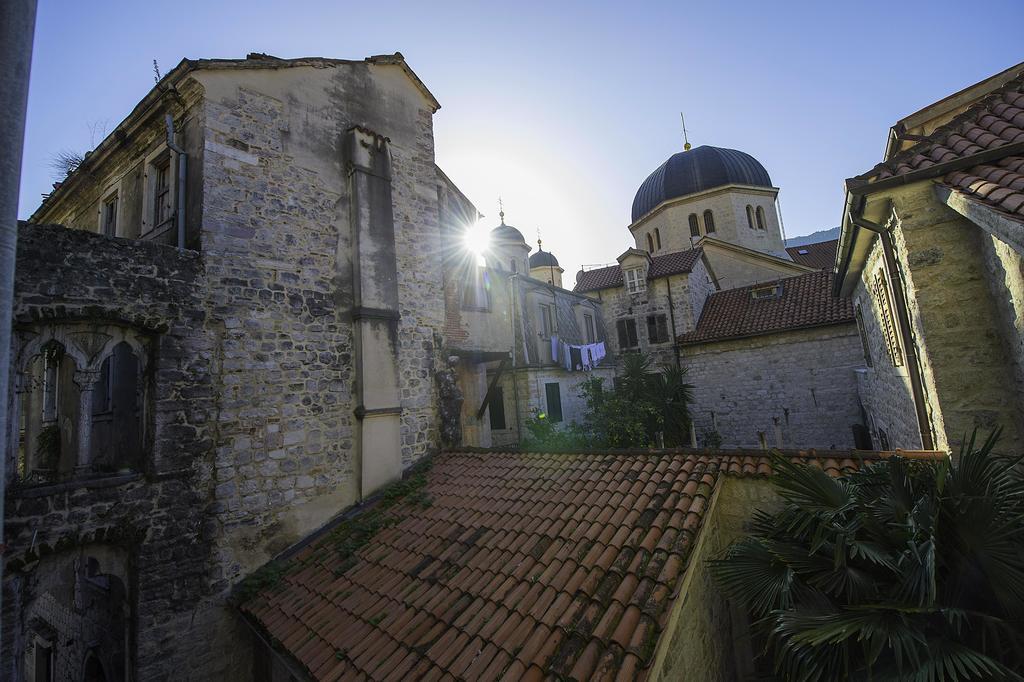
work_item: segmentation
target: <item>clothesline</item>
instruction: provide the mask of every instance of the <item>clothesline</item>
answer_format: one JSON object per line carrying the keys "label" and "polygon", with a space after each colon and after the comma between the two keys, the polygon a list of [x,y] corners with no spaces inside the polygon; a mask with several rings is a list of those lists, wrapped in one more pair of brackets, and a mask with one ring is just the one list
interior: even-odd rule
{"label": "clothesline", "polygon": [[606,351],[604,342],[579,345],[569,344],[560,340],[557,335],[552,335],[551,340],[551,351],[553,361],[561,365],[569,371],[588,371],[596,367],[606,355]]}

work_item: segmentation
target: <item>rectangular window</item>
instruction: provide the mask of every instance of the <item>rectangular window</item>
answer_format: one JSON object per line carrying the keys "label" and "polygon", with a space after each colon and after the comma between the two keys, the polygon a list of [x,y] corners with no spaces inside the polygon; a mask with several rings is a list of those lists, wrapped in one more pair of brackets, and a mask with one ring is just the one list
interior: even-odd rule
{"label": "rectangular window", "polygon": [[631,318],[617,320],[617,327],[619,343],[620,348],[634,348],[638,346],[637,332],[636,327],[636,321]]}
{"label": "rectangular window", "polygon": [[170,155],[163,157],[155,162],[152,170],[154,176],[153,228],[158,227],[171,218],[170,170]]}
{"label": "rectangular window", "polygon": [[593,315],[588,314],[584,314],[584,322],[586,338],[586,344],[593,344],[596,340],[595,328]]}
{"label": "rectangular window", "polygon": [[630,294],[642,293],[646,288],[646,283],[643,270],[642,268],[632,268],[625,271],[626,286]]}
{"label": "rectangular window", "polygon": [[463,308],[465,309],[486,311],[490,309],[487,282],[486,269],[479,267],[474,267],[469,275],[469,279],[465,283],[463,294]]}
{"label": "rectangular window", "polygon": [[504,407],[503,389],[499,386],[495,386],[489,398],[488,407],[490,423],[491,430],[503,430],[507,428]]}
{"label": "rectangular window", "polygon": [[560,385],[557,383],[546,383],[545,388],[547,407],[547,413],[548,419],[552,422],[562,422],[563,418],[562,411],[562,407],[560,397]]}
{"label": "rectangular window", "polygon": [[669,341],[669,335],[666,315],[662,314],[658,315],[651,315],[647,316],[647,328],[648,338],[650,343],[663,343]]}
{"label": "rectangular window", "polygon": [[858,303],[855,308],[855,318],[862,346],[862,350],[867,367],[873,367],[873,363],[871,355],[863,317],[861,305]]}
{"label": "rectangular window", "polygon": [[103,202],[101,212],[101,233],[108,237],[112,237],[116,236],[117,224],[117,217],[118,197],[115,192],[113,195],[107,197]]}
{"label": "rectangular window", "polygon": [[550,339],[554,332],[554,327],[553,306],[546,304],[540,304],[541,321],[542,331],[542,338]]}
{"label": "rectangular window", "polygon": [[898,367],[904,364],[902,350],[900,346],[897,331],[896,322],[894,318],[890,294],[886,278],[880,269],[876,274],[875,281],[875,295],[879,308],[882,330],[893,366]]}

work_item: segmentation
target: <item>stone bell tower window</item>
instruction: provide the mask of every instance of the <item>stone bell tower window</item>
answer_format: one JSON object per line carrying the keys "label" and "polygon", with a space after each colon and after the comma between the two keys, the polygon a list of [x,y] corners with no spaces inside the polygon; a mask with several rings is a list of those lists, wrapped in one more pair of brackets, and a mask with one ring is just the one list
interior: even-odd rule
{"label": "stone bell tower window", "polygon": [[703,218],[704,218],[705,232],[706,234],[710,234],[715,232],[715,225],[714,221],[713,212],[709,209],[704,211]]}
{"label": "stone bell tower window", "polygon": [[690,233],[691,237],[700,237],[700,232],[698,216],[694,213],[690,213],[688,218],[689,226]]}

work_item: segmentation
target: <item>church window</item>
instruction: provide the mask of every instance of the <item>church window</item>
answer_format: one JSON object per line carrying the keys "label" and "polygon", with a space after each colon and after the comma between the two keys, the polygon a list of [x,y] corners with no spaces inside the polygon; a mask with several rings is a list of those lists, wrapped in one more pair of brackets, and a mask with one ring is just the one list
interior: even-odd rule
{"label": "church window", "polygon": [[746,215],[749,229],[755,229],[754,218],[754,211],[752,205],[746,205]]}
{"label": "church window", "polygon": [[654,232],[656,247],[659,251],[662,247],[662,243],[660,233],[660,229],[656,227]]}
{"label": "church window", "polygon": [[766,230],[766,226],[765,213],[763,207],[758,206],[756,210],[756,217],[757,225],[758,229],[762,230]]}
{"label": "church window", "polygon": [[488,404],[490,427],[493,430],[503,430],[507,428],[504,406],[503,389],[499,386],[495,386],[491,392]]}
{"label": "church window", "polygon": [[872,367],[873,363],[871,355],[863,317],[861,305],[858,303],[855,309],[855,318],[861,342],[865,362],[868,367]]}
{"label": "church window", "polygon": [[890,358],[894,367],[898,367],[904,364],[902,351],[897,334],[897,330],[892,308],[891,299],[887,282],[884,273],[880,270],[876,273],[875,282],[875,293],[880,315],[882,328]]}
{"label": "church window", "polygon": [[589,344],[596,342],[594,319],[593,315],[588,314],[584,314],[584,322],[586,338],[586,342]]}
{"label": "church window", "polygon": [[545,384],[545,390],[547,406],[547,414],[549,421],[556,423],[563,421],[562,407],[560,396],[560,385],[556,382]]}
{"label": "church window", "polygon": [[691,213],[688,218],[689,224],[690,233],[691,237],[700,237],[700,230],[699,226],[698,217],[695,213]]}
{"label": "church window", "polygon": [[663,343],[669,341],[669,335],[666,315],[661,314],[657,315],[651,315],[647,316],[647,326],[648,338],[650,343]]}
{"label": "church window", "polygon": [[517,273],[517,264],[514,258],[511,262],[511,272],[513,273]]}
{"label": "church window", "polygon": [[629,318],[617,320],[617,328],[619,344],[620,348],[634,348],[638,346],[636,323],[635,319]]}
{"label": "church window", "polygon": [[715,232],[715,225],[712,211],[709,209],[705,210],[703,215],[704,221],[705,233],[710,234]]}
{"label": "church window", "polygon": [[649,253],[654,251],[654,243],[652,237],[653,236],[649,233],[646,237],[647,241],[648,249]]}
{"label": "church window", "polygon": [[646,288],[646,281],[643,268],[630,268],[625,271],[625,276],[627,288],[630,294],[636,294],[644,292]]}

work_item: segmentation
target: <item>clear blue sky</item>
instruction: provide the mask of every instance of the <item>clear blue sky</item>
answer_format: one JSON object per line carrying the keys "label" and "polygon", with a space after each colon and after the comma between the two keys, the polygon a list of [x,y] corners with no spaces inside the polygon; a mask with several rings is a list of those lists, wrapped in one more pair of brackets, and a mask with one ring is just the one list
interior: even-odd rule
{"label": "clear blue sky", "polygon": [[437,162],[496,225],[498,192],[504,196],[508,220],[534,241],[537,228],[571,277],[580,264],[612,262],[631,242],[626,228],[633,194],[646,175],[682,146],[678,112],[685,111],[692,142],[737,148],[752,154],[764,164],[778,187],[788,237],[835,226],[840,218],[843,179],[868,169],[881,158],[888,127],[900,117],[1024,59],[1024,4],[1021,0],[901,2],[501,2],[265,2],[256,0],[159,3],[40,0],[32,69],[20,212],[26,218],[52,183],[51,157],[62,149],[85,151],[101,140],[91,129],[114,128],[153,84],[152,59],[166,72],[184,57],[241,57],[254,50],[284,57],[311,56],[354,58],[400,51],[443,105],[435,118]]}

